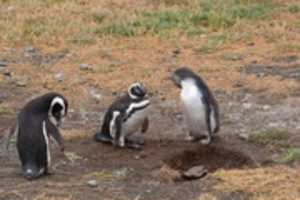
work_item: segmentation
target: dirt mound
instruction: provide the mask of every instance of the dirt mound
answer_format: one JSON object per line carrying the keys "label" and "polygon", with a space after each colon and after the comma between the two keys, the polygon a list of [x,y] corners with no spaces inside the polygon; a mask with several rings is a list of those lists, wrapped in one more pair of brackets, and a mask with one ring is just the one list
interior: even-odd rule
{"label": "dirt mound", "polygon": [[178,153],[169,158],[166,159],[165,163],[171,167],[171,168],[179,170],[186,170],[194,166],[202,165],[210,172],[214,171],[220,168],[226,169],[237,168],[242,168],[248,166],[253,166],[254,164],[253,160],[249,157],[240,152],[222,147],[209,145],[211,146],[200,146],[192,150],[186,150],[180,153]]}

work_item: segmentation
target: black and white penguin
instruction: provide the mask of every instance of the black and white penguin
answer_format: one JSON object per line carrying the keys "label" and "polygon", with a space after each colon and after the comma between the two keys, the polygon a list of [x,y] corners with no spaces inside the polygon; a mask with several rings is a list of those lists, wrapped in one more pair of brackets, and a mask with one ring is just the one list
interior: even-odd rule
{"label": "black and white penguin", "polygon": [[48,93],[42,96],[36,98],[27,103],[21,110],[17,117],[16,124],[12,132],[14,132],[17,136],[17,148],[24,175],[29,179],[34,179],[40,177],[41,175],[48,174],[51,163],[50,146],[50,135],[54,138],[59,145],[61,151],[64,151],[64,146],[62,138],[58,128],[63,119],[67,115],[68,107],[68,102],[62,95],[52,92],[54,93]]}
{"label": "black and white penguin", "polygon": [[219,123],[219,109],[218,104],[216,100],[206,84],[200,76],[195,73],[190,69],[186,67],[183,67],[176,70],[172,75],[172,79],[177,86],[181,88],[181,92],[180,97],[183,104],[184,109],[184,113],[187,123],[189,131],[187,138],[187,140],[194,141],[199,141],[203,144],[208,144],[212,141],[212,136],[219,131],[220,124]]}
{"label": "black and white penguin", "polygon": [[136,148],[137,149],[141,148],[144,143],[142,140],[137,140],[135,141],[132,137],[130,140],[129,136],[141,129],[141,132],[144,133],[147,131],[149,125],[148,116],[150,101],[147,95],[146,88],[142,84],[138,83],[133,83],[128,89],[127,93],[112,103],[105,115],[101,130],[94,135],[94,139],[99,142],[110,143],[114,144],[115,146],[122,147]]}

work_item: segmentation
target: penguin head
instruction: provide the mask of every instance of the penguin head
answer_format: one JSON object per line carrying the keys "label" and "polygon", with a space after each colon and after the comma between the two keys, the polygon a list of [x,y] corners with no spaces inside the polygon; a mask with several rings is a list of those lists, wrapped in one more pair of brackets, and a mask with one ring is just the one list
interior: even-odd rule
{"label": "penguin head", "polygon": [[128,95],[133,99],[140,99],[144,98],[147,94],[147,91],[145,87],[140,83],[136,82],[129,86],[128,91]]}
{"label": "penguin head", "polygon": [[54,124],[57,126],[59,126],[63,119],[67,114],[68,108],[68,103],[66,99],[62,96],[61,95],[57,95],[52,98],[49,109],[49,117],[53,124]]}
{"label": "penguin head", "polygon": [[194,79],[196,75],[195,74],[193,71],[186,67],[182,67],[178,69],[174,71],[174,72],[171,78],[172,80],[175,84],[177,86],[180,88],[182,87],[182,81],[184,81],[188,79]]}

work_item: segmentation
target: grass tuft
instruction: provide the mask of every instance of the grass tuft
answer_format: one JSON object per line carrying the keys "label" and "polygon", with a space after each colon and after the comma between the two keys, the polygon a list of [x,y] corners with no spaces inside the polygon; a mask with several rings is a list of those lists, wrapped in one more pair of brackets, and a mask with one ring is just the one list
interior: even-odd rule
{"label": "grass tuft", "polygon": [[273,8],[273,4],[264,2],[257,2],[251,3],[250,1],[234,0],[215,0],[211,1],[207,0],[200,0],[196,7],[191,9],[181,8],[170,8],[158,10],[143,11],[137,14],[137,16],[129,20],[125,20],[111,22],[100,28],[100,33],[131,37],[148,33],[153,34],[160,34],[163,32],[174,30],[180,31],[186,34],[195,35],[198,31],[201,35],[203,32],[203,28],[207,28],[216,30],[229,28],[241,20],[254,20],[263,19],[268,16],[268,15]]}
{"label": "grass tuft", "polygon": [[289,5],[288,7],[288,11],[291,13],[295,14],[300,12],[300,5],[294,4],[293,5]]}
{"label": "grass tuft", "polygon": [[271,128],[271,129],[262,130],[260,131],[256,131],[250,135],[249,140],[250,142],[257,143],[265,144],[270,143],[281,141],[284,141],[288,139],[288,130],[284,129]]}
{"label": "grass tuft", "polygon": [[9,108],[1,106],[0,107],[0,115],[3,114],[11,114],[12,112]]}
{"label": "grass tuft", "polygon": [[284,152],[276,159],[275,158],[275,162],[282,163],[288,163],[296,161],[299,161],[300,159],[300,148],[290,148],[288,149]]}

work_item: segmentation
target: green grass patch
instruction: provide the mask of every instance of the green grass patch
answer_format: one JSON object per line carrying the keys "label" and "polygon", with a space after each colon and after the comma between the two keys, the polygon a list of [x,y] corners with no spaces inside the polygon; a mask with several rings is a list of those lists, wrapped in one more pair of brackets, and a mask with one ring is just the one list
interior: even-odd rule
{"label": "green grass patch", "polygon": [[298,13],[300,12],[300,3],[299,5],[297,4],[292,4],[294,5],[289,5],[288,7],[288,11],[291,13],[295,13],[293,14]]}
{"label": "green grass patch", "polygon": [[0,115],[5,114],[10,114],[13,112],[8,108],[0,105]]}
{"label": "green grass patch", "polygon": [[254,133],[250,134],[249,141],[255,143],[267,144],[268,143],[276,143],[284,141],[286,141],[288,138],[289,133],[288,130],[284,129],[274,128],[270,128],[272,129],[268,129],[252,132]]}
{"label": "green grass patch", "polygon": [[216,30],[229,28],[242,20],[254,20],[263,19],[267,17],[273,9],[274,5],[268,1],[260,1],[232,0],[199,0],[194,8],[176,7],[167,8],[159,10],[143,11],[137,13],[135,17],[127,20],[117,20],[106,24],[98,28],[98,33],[106,35],[114,35],[130,37],[147,33],[154,34],[159,34],[162,32],[174,30],[184,32],[184,33],[194,35],[198,33],[203,34],[203,28],[207,28]]}
{"label": "green grass patch", "polygon": [[300,159],[300,148],[290,148],[288,149],[284,152],[277,158],[273,161],[280,163],[290,163],[295,161],[299,161]]}

